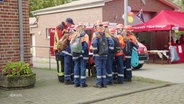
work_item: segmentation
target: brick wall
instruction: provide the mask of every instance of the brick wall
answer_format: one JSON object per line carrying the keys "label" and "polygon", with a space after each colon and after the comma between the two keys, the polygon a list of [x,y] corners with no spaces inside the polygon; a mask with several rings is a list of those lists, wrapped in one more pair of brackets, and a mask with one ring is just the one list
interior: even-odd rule
{"label": "brick wall", "polygon": [[[19,32],[19,28],[18,9],[18,1],[16,0],[4,0],[4,2],[0,2],[0,68],[1,68],[9,61],[20,61],[20,53],[19,36],[20,38]],[[28,4],[28,0],[22,0],[23,20],[23,26],[24,44],[24,61],[26,62],[30,62],[30,54],[31,36],[29,30],[29,14],[28,10],[29,8]]]}

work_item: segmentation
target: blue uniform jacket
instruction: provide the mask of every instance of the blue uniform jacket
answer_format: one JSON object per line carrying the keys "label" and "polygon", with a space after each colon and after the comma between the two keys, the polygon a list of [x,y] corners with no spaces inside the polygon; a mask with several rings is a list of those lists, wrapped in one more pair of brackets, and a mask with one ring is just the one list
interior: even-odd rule
{"label": "blue uniform jacket", "polygon": [[[97,58],[95,57],[100,58],[107,58],[107,55],[99,55],[98,52],[98,41],[99,43],[98,39],[99,40],[97,36],[93,39],[92,44],[93,55],[94,57],[92,58]],[[109,37],[107,37],[108,46],[109,50],[109,52],[112,52],[114,49],[114,44],[113,40]],[[100,33],[97,32],[94,34],[98,35]]]}

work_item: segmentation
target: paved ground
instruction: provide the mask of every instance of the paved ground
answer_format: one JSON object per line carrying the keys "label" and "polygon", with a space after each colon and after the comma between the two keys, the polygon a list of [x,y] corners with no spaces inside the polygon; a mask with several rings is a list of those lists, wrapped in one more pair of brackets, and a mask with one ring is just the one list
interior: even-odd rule
{"label": "paved ground", "polygon": [[18,90],[4,91],[6,90],[0,90],[0,104],[12,104],[16,102],[18,104],[70,104],[83,103],[100,99],[108,98],[113,96],[117,96],[128,93],[156,87],[161,85],[164,83],[154,83],[150,82],[150,83],[142,81],[135,80],[132,82],[127,82],[122,85],[118,85],[108,86],[108,88],[99,89],[92,87],[95,83],[95,78],[87,78],[89,86],[88,88],[74,88],[72,84],[67,86],[62,84],[57,81],[56,73],[55,71],[41,70],[37,70],[39,69],[33,71],[36,72],[37,76],[37,81],[35,87],[30,89]]}
{"label": "paved ground", "polygon": [[157,89],[141,92],[119,97],[107,100],[94,103],[95,104],[184,104],[184,84],[178,84],[176,85],[175,85],[167,87]]}
{"label": "paved ground", "polygon": [[176,83],[184,83],[184,64],[168,64],[170,65],[166,64],[145,64],[141,70],[133,71],[133,75],[140,76],[147,78],[155,79],[165,81]]}
{"label": "paved ground", "polygon": [[143,79],[139,80],[139,78],[133,80],[133,82],[126,82],[122,85],[118,85],[108,86],[108,88],[99,89],[92,87],[95,83],[95,78],[88,78],[87,81],[89,87],[85,88],[74,88],[72,84],[67,86],[57,81],[56,72],[54,71],[34,69],[33,71],[37,74],[37,81],[35,87],[30,89],[18,90],[12,90],[8,91],[4,90],[0,90],[0,104],[12,104],[16,102],[18,104],[70,104],[87,103],[92,102],[96,104],[105,104],[103,103],[112,104],[184,104],[184,85],[183,81],[184,75],[184,67],[183,69],[184,64],[170,65],[162,65],[146,64],[142,70],[133,71],[133,74],[136,75],[160,80],[181,83],[174,85],[162,87],[165,83],[149,80]]}

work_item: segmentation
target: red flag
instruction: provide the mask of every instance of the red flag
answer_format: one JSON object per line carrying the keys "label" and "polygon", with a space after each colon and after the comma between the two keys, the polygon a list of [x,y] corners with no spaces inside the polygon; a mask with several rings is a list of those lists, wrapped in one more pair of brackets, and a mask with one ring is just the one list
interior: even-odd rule
{"label": "red flag", "polygon": [[136,16],[140,19],[140,21],[144,23],[144,20],[143,13],[142,9],[141,9]]}

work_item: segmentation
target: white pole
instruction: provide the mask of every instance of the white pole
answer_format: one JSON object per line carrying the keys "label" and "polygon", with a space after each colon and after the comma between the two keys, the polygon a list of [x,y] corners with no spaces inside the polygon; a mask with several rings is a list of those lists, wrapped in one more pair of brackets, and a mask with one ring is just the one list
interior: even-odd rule
{"label": "white pole", "polygon": [[128,0],[124,0],[124,26],[127,26],[128,24]]}
{"label": "white pole", "polygon": [[169,33],[169,38],[170,36],[169,41],[170,42],[169,46],[170,48],[171,44],[172,34],[172,30],[170,30]]}

